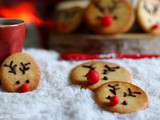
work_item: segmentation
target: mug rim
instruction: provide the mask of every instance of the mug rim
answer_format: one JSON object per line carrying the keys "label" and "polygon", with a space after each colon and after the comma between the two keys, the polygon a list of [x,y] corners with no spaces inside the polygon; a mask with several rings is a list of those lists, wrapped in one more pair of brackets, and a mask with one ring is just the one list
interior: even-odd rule
{"label": "mug rim", "polygon": [[24,24],[24,21],[19,19],[15,19],[5,18],[0,18],[0,23],[4,22],[2,21],[7,22],[15,22],[14,24],[6,25],[2,24],[1,26],[0,24],[0,28],[5,27],[11,27],[18,26]]}

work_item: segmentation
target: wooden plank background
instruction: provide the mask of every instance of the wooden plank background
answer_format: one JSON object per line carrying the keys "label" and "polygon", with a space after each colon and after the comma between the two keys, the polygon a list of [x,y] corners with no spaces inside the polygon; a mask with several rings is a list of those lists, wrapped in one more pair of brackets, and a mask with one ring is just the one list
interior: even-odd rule
{"label": "wooden plank background", "polygon": [[[83,33],[79,32],[80,33],[64,34],[55,34],[52,32],[51,31],[49,43],[48,45],[50,49],[53,49],[59,52],[68,53],[112,53],[110,52],[123,53],[160,53],[160,36],[155,36],[150,34],[144,33],[140,29],[140,28],[137,24],[137,22],[136,21],[134,26],[133,24],[134,27],[127,33],[116,35],[98,35],[91,32],[87,32]],[[130,0],[134,7],[136,7],[137,1],[139,0]]]}

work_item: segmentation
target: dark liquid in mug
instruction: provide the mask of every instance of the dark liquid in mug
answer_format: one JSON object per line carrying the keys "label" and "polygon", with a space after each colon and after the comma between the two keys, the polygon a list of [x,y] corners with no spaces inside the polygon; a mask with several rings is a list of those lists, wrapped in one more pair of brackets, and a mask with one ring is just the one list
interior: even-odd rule
{"label": "dark liquid in mug", "polygon": [[14,22],[0,22],[0,26],[3,25],[14,25],[18,23]]}

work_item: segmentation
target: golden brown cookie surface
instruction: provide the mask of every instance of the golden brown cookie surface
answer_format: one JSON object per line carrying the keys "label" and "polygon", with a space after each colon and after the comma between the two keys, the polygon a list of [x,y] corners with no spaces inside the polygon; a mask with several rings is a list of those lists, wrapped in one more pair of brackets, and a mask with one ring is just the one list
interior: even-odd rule
{"label": "golden brown cookie surface", "polygon": [[111,81],[103,85],[99,88],[97,89],[95,94],[95,98],[98,104],[105,109],[112,112],[125,113],[135,112],[142,109],[146,108],[148,105],[148,99],[146,94],[142,89],[137,86],[130,83],[119,81]]}
{"label": "golden brown cookie surface", "polygon": [[63,1],[65,2],[61,2],[57,5],[56,10],[54,16],[56,17],[54,17],[56,21],[56,31],[60,33],[70,33],[77,29],[80,25],[82,21],[83,17],[83,12],[86,7],[87,6],[89,2],[87,1]]}
{"label": "golden brown cookie surface", "polygon": [[2,86],[6,91],[13,92],[25,92],[33,90],[37,88],[40,78],[40,70],[37,63],[36,62],[29,54],[23,53],[15,53],[17,54],[12,54],[12,55],[5,59],[1,66],[0,70],[1,74],[1,82]]}
{"label": "golden brown cookie surface", "polygon": [[128,1],[129,0],[93,0],[93,1],[87,8],[85,12],[85,15],[86,21],[88,24],[95,32],[103,34],[114,34],[126,32],[130,29],[134,21],[134,12],[132,7]]}
{"label": "golden brown cookie surface", "polygon": [[150,33],[156,34],[160,34],[160,1],[158,0],[139,0],[138,6],[137,9],[137,15],[138,21],[140,24],[143,30]]}
{"label": "golden brown cookie surface", "polygon": [[[132,75],[128,70],[123,67],[113,63],[108,62],[92,61],[90,62],[84,63],[75,67],[71,72],[70,78],[71,76],[72,83],[77,84],[84,86],[87,86],[89,89],[94,90],[99,87],[105,83],[109,81],[131,81],[132,79]],[[95,83],[91,85],[89,83],[88,85],[88,80],[86,75],[90,72],[93,72],[96,71],[96,75],[98,72],[99,80],[97,81],[95,81]],[[94,71],[93,70],[94,68]]]}

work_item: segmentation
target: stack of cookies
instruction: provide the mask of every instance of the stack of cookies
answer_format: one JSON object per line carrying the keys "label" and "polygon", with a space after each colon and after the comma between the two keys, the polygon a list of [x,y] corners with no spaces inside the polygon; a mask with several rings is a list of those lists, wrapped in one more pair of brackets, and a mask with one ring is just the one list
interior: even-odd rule
{"label": "stack of cookies", "polygon": [[131,73],[125,68],[119,65],[112,63],[108,62],[92,61],[76,66],[71,72],[70,77],[73,84],[77,84],[85,88],[89,88],[91,90],[95,93],[95,99],[98,105],[107,110],[112,112],[125,113],[135,112],[142,109],[146,108],[148,105],[148,99],[147,95],[142,89],[135,85],[131,83],[132,79],[133,78]]}
{"label": "stack of cookies", "polygon": [[137,20],[139,24],[139,25],[143,30],[144,32],[156,34],[160,34],[160,22],[159,15],[160,11],[159,7],[160,5],[160,1],[158,0],[140,0],[138,1],[136,9],[134,9],[132,4],[131,4],[129,0],[92,0],[90,1],[79,0],[75,1],[66,1],[61,3],[57,5],[54,16],[54,17],[57,22],[56,32],[57,31],[61,33],[70,33],[75,31],[81,24],[83,28],[81,29],[86,29],[84,25],[80,23],[85,23],[88,27],[90,29],[94,32],[100,34],[117,34],[124,33],[129,31],[134,27],[133,25]]}

